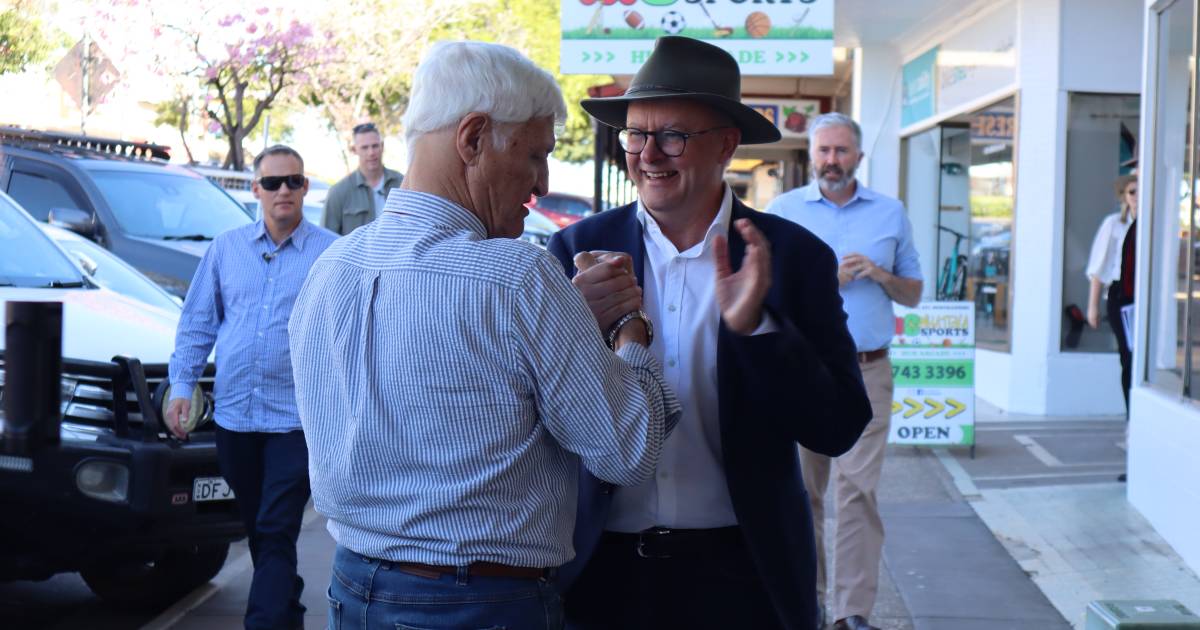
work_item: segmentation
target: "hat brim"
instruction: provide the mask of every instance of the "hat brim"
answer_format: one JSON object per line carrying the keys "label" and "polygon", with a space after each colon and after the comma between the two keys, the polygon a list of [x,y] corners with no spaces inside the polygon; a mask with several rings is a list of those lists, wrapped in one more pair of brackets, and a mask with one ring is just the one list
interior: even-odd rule
{"label": "hat brim", "polygon": [[707,104],[731,117],[741,132],[741,144],[763,144],[777,142],[782,138],[778,128],[760,113],[742,103],[719,95],[700,93],[684,93],[672,91],[645,90],[637,94],[603,98],[591,98],[582,100],[581,105],[587,113],[600,122],[613,128],[622,128],[626,126],[626,116],[629,103],[637,101],[684,99]]}

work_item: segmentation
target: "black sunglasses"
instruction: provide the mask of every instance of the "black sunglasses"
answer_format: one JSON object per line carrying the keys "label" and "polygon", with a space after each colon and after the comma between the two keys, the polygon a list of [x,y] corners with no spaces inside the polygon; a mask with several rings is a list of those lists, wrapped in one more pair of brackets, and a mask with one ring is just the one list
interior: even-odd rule
{"label": "black sunglasses", "polygon": [[364,133],[373,132],[379,132],[375,124],[371,122],[367,122],[355,126],[352,131],[355,135]]}
{"label": "black sunglasses", "polygon": [[259,178],[258,181],[262,189],[269,191],[278,191],[285,182],[290,190],[298,190],[304,187],[307,182],[307,178],[302,174],[292,174],[281,176],[264,176]]}

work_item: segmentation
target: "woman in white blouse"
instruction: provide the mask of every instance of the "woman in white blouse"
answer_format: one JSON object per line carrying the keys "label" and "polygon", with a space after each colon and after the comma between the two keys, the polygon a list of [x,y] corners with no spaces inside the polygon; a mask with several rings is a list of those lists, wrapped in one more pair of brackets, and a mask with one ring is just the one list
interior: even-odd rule
{"label": "woman in white blouse", "polygon": [[1090,281],[1090,287],[1087,310],[1087,322],[1091,328],[1096,329],[1099,325],[1099,304],[1102,290],[1121,278],[1121,253],[1123,241],[1131,223],[1137,218],[1137,181],[1134,175],[1124,175],[1117,179],[1114,187],[1121,206],[1121,211],[1106,216],[1095,235],[1086,269],[1086,273]]}
{"label": "woman in white blouse", "polygon": [[[1129,389],[1131,381],[1131,351],[1126,341],[1125,331],[1120,312],[1122,306],[1132,303],[1133,259],[1133,246],[1137,212],[1137,180],[1135,174],[1118,177],[1114,186],[1122,211],[1106,216],[1095,237],[1086,270],[1090,283],[1087,316],[1088,323],[1093,330],[1099,326],[1099,304],[1101,291],[1105,285],[1109,286],[1106,308],[1110,326],[1116,339],[1121,366],[1121,384],[1127,410],[1129,401]],[[1126,273],[1130,277],[1121,279]]]}

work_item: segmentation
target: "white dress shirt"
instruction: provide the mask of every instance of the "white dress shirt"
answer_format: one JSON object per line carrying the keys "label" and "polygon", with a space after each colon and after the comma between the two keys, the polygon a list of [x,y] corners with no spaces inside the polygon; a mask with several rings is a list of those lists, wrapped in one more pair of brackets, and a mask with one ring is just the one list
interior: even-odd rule
{"label": "white dress shirt", "polygon": [[1105,287],[1119,279],[1121,274],[1121,250],[1124,239],[1132,221],[1121,222],[1121,213],[1112,213],[1104,219],[1094,238],[1086,268],[1086,274],[1089,278],[1098,278]]}
{"label": "white dress shirt", "polygon": [[[642,225],[645,253],[643,275],[643,309],[655,324],[656,333],[649,350],[662,366],[664,379],[677,395],[684,415],[664,444],[655,475],[638,485],[616,488],[606,530],[631,533],[657,526],[673,528],[715,528],[737,524],[724,473],[719,425],[717,348],[720,314],[715,292],[715,262],[712,241],[717,234],[728,234],[732,212],[732,192],[726,185],[720,209],[702,241],[681,253],[663,233],[655,220],[638,201],[637,216]],[[764,310],[763,321],[753,334],[775,332],[775,325]]]}

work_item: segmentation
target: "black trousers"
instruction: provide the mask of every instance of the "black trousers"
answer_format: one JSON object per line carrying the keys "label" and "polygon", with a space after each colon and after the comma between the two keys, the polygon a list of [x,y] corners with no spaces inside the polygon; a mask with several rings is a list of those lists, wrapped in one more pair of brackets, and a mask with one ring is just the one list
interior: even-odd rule
{"label": "black trousers", "polygon": [[1111,284],[1108,292],[1106,309],[1109,322],[1117,341],[1121,370],[1121,384],[1124,397],[1127,415],[1129,411],[1129,399],[1131,384],[1131,365],[1132,361],[1131,350],[1126,340],[1125,331],[1120,311],[1123,306],[1131,304],[1133,300],[1127,300],[1123,295],[1121,284],[1119,280]]}
{"label": "black trousers", "polygon": [[220,469],[233,490],[247,535],[254,568],[244,621],[247,629],[273,629],[302,627],[306,608],[299,602],[304,582],[297,572],[297,541],[310,491],[307,463],[307,450],[303,432],[298,430],[285,433],[235,432],[218,427],[216,436]]}
{"label": "black trousers", "polygon": [[671,557],[641,557],[635,535],[605,534],[583,573],[564,597],[568,630],[660,630],[664,629],[717,630],[741,629],[754,630],[773,630],[782,628],[766,590],[736,529],[734,536],[718,536],[693,544],[666,547],[667,554],[652,548],[649,555],[667,555]]}

